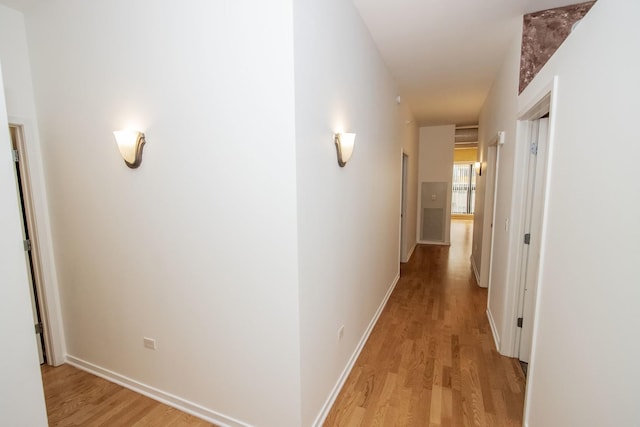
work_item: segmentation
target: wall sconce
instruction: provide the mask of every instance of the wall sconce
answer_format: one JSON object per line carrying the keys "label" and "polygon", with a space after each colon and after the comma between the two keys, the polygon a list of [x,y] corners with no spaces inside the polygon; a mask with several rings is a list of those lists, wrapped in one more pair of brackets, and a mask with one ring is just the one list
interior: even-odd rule
{"label": "wall sconce", "polygon": [[353,152],[356,133],[336,133],[334,139],[336,147],[338,159],[338,163],[340,167],[344,167],[349,160]]}
{"label": "wall sconce", "polygon": [[142,157],[142,149],[145,142],[145,137],[144,133],[134,130],[122,130],[113,132],[120,152],[126,164],[129,168],[136,168],[140,165]]}
{"label": "wall sconce", "polygon": [[475,162],[474,166],[478,174],[478,176],[482,176],[482,163],[480,162]]}

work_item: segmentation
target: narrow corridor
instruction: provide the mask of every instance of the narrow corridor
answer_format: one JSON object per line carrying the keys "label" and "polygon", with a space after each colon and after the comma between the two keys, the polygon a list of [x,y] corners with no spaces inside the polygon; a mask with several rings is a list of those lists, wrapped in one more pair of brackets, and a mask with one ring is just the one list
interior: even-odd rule
{"label": "narrow corridor", "polygon": [[451,228],[451,247],[418,245],[409,263],[402,265],[400,280],[325,422],[325,426],[521,426],[524,394],[524,377],[517,360],[502,356],[496,351],[486,313],[487,290],[477,287],[470,264],[472,221],[453,221]]}

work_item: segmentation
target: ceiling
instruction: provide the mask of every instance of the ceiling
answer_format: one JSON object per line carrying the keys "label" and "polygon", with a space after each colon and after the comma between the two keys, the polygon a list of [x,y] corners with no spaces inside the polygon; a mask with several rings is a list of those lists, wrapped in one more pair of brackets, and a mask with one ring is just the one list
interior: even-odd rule
{"label": "ceiling", "polygon": [[456,124],[477,124],[479,111],[501,64],[507,48],[517,33],[523,14],[582,2],[579,0],[353,0],[372,36],[382,56],[399,86],[402,99],[410,105],[418,125]]}
{"label": "ceiling", "polygon": [[[399,86],[403,101],[408,103],[419,125],[454,124],[477,124],[479,111],[513,36],[518,30],[523,14],[576,3],[581,0],[353,0],[372,36],[382,56]],[[49,0],[0,0],[1,4],[23,11]]]}

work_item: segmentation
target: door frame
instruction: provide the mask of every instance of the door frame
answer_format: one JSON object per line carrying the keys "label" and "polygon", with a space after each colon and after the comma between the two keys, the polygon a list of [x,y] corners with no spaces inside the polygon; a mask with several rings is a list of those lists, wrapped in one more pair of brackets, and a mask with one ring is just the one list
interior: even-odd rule
{"label": "door frame", "polygon": [[[523,240],[521,242],[520,274],[518,282],[519,295],[518,310],[518,317],[523,319],[522,327],[518,327],[518,357],[522,362],[530,363],[532,332],[535,316],[535,296],[537,292],[540,256],[541,230],[544,223],[543,215],[545,200],[546,164],[546,157],[548,144],[549,120],[542,118],[527,121],[530,146],[535,142],[537,153],[532,157],[530,148],[528,157],[523,204],[522,219]],[[528,244],[523,241],[526,232],[531,236]],[[545,114],[549,113],[541,112],[536,114]]]}
{"label": "door frame", "polygon": [[[488,166],[487,170],[492,170],[491,175],[488,177],[487,184],[491,183],[491,192],[486,201],[490,203],[485,203],[485,225],[488,217],[490,221],[490,229],[488,245],[489,249],[489,256],[486,264],[488,268],[486,286],[488,289],[488,300],[490,299],[492,275],[495,233],[496,209],[498,186],[500,158],[500,150],[505,142],[505,131],[499,131],[488,147],[487,151],[488,165],[492,164],[494,167]],[[493,332],[494,338],[498,336],[495,330],[495,325],[487,307],[487,312]],[[486,208],[489,205],[491,209],[490,215],[487,215]],[[485,195],[489,186],[485,187]],[[481,265],[486,265],[481,260]],[[483,254],[485,248],[483,243]],[[499,348],[498,342],[496,345]],[[480,286],[482,287],[482,280]]]}
{"label": "door frame", "polygon": [[[557,75],[545,85],[535,94],[519,100],[519,109],[516,115],[513,174],[512,196],[510,214],[505,220],[505,228],[509,234],[509,247],[507,281],[510,285],[506,290],[504,312],[504,319],[499,350],[501,354],[511,357],[517,357],[519,346],[519,330],[517,326],[519,294],[518,283],[520,275],[520,264],[523,234],[522,216],[524,208],[522,203],[525,169],[529,147],[527,136],[528,122],[544,115],[542,110],[546,110],[549,114],[549,120],[546,177],[551,176],[555,125],[556,119],[555,115],[558,92],[558,80]],[[543,212],[543,221],[541,231],[540,262],[538,270],[543,271],[545,231],[546,233],[546,197]],[[534,364],[536,348],[536,327],[537,319],[534,319],[532,343],[532,359],[527,372],[532,373],[535,368]],[[543,291],[543,286],[538,285],[534,318],[537,314],[539,301]],[[548,198],[549,190],[549,179],[545,179],[545,193]]]}
{"label": "door frame", "polygon": [[500,159],[500,151],[505,142],[505,131],[499,131],[487,147],[487,152],[485,171],[485,195],[482,230],[490,229],[487,240],[483,236],[481,253],[489,255],[481,257],[479,286],[485,288],[490,288],[493,256],[494,251],[495,223],[499,171]]}
{"label": "door frame", "polygon": [[[51,346],[49,337],[47,316],[42,287],[42,272],[39,254],[39,247],[34,215],[30,180],[26,163],[26,151],[24,147],[24,135],[23,126],[9,123],[11,147],[18,156],[14,155],[14,163],[16,183],[16,189],[20,202],[22,234],[25,241],[25,261],[27,265],[27,269],[32,306],[34,322],[34,326],[41,325],[41,331],[36,330],[35,334],[38,338],[38,350],[41,363],[46,363],[48,359],[48,350]],[[29,244],[27,249],[27,240]]]}
{"label": "door frame", "polygon": [[[477,190],[478,180],[477,171],[475,167],[475,162],[471,161],[453,161],[453,168],[454,172],[457,165],[464,165],[469,166],[470,171],[469,180],[469,188],[467,192],[467,211],[471,205],[471,196],[473,185],[472,186],[473,179],[472,172],[475,177],[476,190]],[[463,219],[472,219],[475,214],[475,203],[474,206],[474,213],[466,214],[468,213],[454,213],[452,208],[453,204],[453,175],[452,173],[451,194],[451,207],[450,209],[451,221],[453,221],[453,215],[464,215],[468,217]],[[459,217],[454,219],[460,219]]]}
{"label": "door frame", "polygon": [[401,153],[401,201],[400,224],[400,263],[404,263],[408,262],[408,251],[406,247],[407,235],[406,237],[407,229],[407,216],[408,194],[408,177],[409,155],[403,151]]}
{"label": "door frame", "polygon": [[34,277],[43,330],[44,349],[46,356],[46,363],[53,366],[57,366],[66,362],[66,350],[58,289],[57,276],[53,254],[53,245],[49,220],[47,196],[46,196],[44,175],[35,127],[31,120],[20,117],[8,116],[9,127],[17,127],[17,142],[18,154],[21,160],[19,164],[25,200],[25,212],[32,241],[32,255],[34,255]]}
{"label": "door frame", "polygon": [[[541,273],[544,269],[545,242],[547,230],[547,199],[550,192],[550,179],[553,169],[553,155],[555,140],[556,114],[559,80],[558,76],[554,76],[552,80],[547,83],[536,96],[532,96],[522,107],[518,116],[518,132],[522,131],[522,139],[526,134],[527,122],[543,116],[545,111],[549,114],[547,147],[545,159],[546,166],[544,176],[541,223],[540,231],[539,260],[537,271],[536,291],[533,324],[530,361],[527,371],[528,379],[526,383],[523,420],[528,420],[530,416],[529,402],[531,398],[532,382],[535,377],[534,373],[536,369],[537,332],[539,321],[539,304],[544,292],[544,286],[541,282]],[[515,330],[511,333],[513,356],[517,355],[519,343],[518,328],[512,328]],[[515,270],[519,269],[519,254],[510,264]],[[526,152],[526,139],[518,146]],[[516,271],[513,280],[517,280],[520,272]],[[515,299],[512,306],[515,312],[517,302]],[[521,246],[516,246],[518,253]]]}
{"label": "door frame", "polygon": [[[526,181],[528,170],[529,154],[533,122],[546,114],[549,114],[549,124],[547,132],[547,148],[544,161],[546,166],[543,178],[543,189],[541,215],[540,221],[541,227],[539,239],[542,243],[545,226],[546,206],[546,198],[550,168],[550,154],[552,150],[552,136],[554,125],[554,117],[552,105],[557,86],[555,78],[553,83],[536,98],[531,105],[518,115],[516,152],[517,162],[516,167],[519,171],[514,188],[514,198],[512,206],[514,206],[511,242],[513,250],[510,262],[512,272],[511,281],[514,285],[514,291],[511,296],[510,323],[511,328],[509,352],[511,356],[517,357],[519,352],[521,328],[517,327],[517,320],[521,313],[521,297],[524,292],[523,285],[521,281],[522,271],[523,241],[525,230],[525,212],[526,204],[525,197]],[[535,341],[535,308],[534,309],[534,330],[532,336],[532,353]],[[537,291],[535,306],[540,295]],[[541,261],[536,270],[541,271]],[[543,245],[538,245],[541,252]],[[539,290],[539,282],[535,285]]]}

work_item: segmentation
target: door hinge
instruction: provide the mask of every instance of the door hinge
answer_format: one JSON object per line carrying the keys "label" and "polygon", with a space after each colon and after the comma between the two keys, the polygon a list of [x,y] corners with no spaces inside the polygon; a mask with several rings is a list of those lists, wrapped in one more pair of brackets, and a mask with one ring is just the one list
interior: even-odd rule
{"label": "door hinge", "polygon": [[523,318],[521,317],[517,319],[517,327],[522,328],[523,324]]}
{"label": "door hinge", "polygon": [[12,153],[13,161],[17,163],[18,161],[19,163],[19,155],[18,150],[14,149],[13,148]]}
{"label": "door hinge", "polygon": [[525,244],[529,245],[530,243],[531,236],[530,233],[526,233],[524,236],[524,244]]}
{"label": "door hinge", "polygon": [[38,323],[36,324],[35,325],[35,333],[38,334],[43,334],[43,327],[42,323]]}
{"label": "door hinge", "polygon": [[23,241],[24,249],[27,252],[31,251],[32,247],[32,245],[29,239],[26,239]]}
{"label": "door hinge", "polygon": [[538,151],[538,142],[532,142],[530,146],[530,151],[532,155],[537,155]]}

